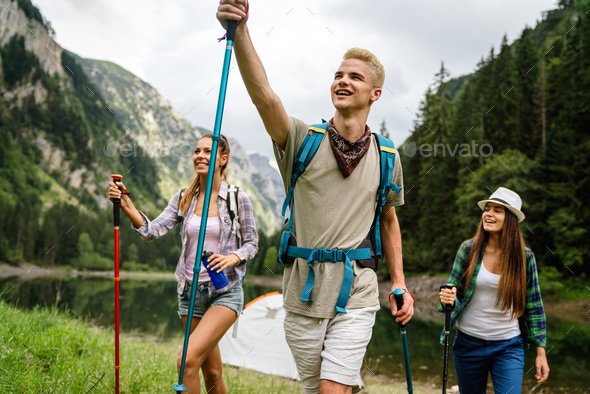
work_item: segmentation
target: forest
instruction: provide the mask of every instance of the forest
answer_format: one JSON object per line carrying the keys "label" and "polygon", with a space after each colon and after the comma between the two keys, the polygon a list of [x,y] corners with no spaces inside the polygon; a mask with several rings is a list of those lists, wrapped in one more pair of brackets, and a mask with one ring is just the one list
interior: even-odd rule
{"label": "forest", "polygon": [[520,193],[526,218],[521,227],[526,242],[535,253],[541,271],[571,277],[585,277],[590,271],[590,244],[587,240],[590,215],[590,134],[588,129],[590,112],[590,1],[559,1],[558,8],[545,13],[543,20],[533,28],[526,27],[511,45],[504,36],[498,50],[492,47],[488,55],[482,58],[472,74],[451,80],[443,63],[425,94],[411,135],[400,148],[406,189],[406,203],[399,211],[403,239],[404,263],[408,270],[422,272],[448,272],[460,243],[474,235],[481,216],[476,202],[486,198],[501,185]]}

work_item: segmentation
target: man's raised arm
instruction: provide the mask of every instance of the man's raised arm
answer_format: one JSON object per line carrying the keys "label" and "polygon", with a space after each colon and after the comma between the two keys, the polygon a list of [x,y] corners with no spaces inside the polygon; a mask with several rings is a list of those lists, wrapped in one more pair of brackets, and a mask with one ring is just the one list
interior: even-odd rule
{"label": "man's raised arm", "polygon": [[221,0],[217,13],[217,17],[223,27],[227,29],[227,20],[243,21],[237,27],[234,45],[234,50],[240,72],[248,92],[261,117],[267,132],[274,141],[283,148],[285,147],[290,126],[290,120],[284,107],[278,96],[271,88],[262,63],[253,46],[246,23],[248,18],[246,11],[247,4],[246,0]]}

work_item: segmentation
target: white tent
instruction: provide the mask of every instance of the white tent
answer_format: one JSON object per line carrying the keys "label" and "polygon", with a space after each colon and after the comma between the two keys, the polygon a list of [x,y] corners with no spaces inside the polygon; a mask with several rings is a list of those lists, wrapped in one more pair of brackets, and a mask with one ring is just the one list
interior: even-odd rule
{"label": "white tent", "polygon": [[234,335],[236,330],[230,328],[219,343],[223,363],[239,367],[244,367],[268,374],[299,380],[297,369],[293,357],[285,339],[283,324],[285,313],[283,306],[283,296],[276,291],[259,297],[248,304],[236,323],[239,328],[237,335]]}

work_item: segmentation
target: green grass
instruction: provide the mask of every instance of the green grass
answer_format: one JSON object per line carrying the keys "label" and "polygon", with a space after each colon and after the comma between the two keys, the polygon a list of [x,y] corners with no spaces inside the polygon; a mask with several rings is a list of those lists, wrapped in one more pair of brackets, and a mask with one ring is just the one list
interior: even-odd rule
{"label": "green grass", "polygon": [[[85,393],[92,389],[91,393],[112,393],[114,389],[114,334],[112,330],[101,330],[61,312],[55,313],[48,309],[36,309],[25,313],[0,300],[0,333],[0,346],[3,350],[0,356],[0,393]],[[121,339],[121,362],[120,391],[126,393],[159,393],[172,392],[171,387],[177,382],[176,358],[182,342],[180,338],[176,340],[163,342],[147,337],[123,335]],[[238,393],[297,393],[301,392],[299,383],[276,378],[246,370],[233,368],[226,376],[228,391]]]}
{"label": "green grass", "polygon": [[[76,320],[62,312],[55,313],[48,309],[38,309],[28,312],[21,311],[0,301],[0,324],[2,335],[0,339],[0,346],[3,350],[0,357],[0,393],[86,393],[94,386],[93,393],[112,393],[114,381],[114,335],[112,331],[99,330],[82,321]],[[121,343],[121,392],[129,393],[166,392],[176,375],[175,367],[169,345],[139,338],[131,338],[123,337]]]}
{"label": "green grass", "polygon": [[[87,322],[76,319],[67,312],[55,312],[50,309],[37,308],[30,311],[22,311],[0,300],[0,394],[27,393],[114,393],[114,331],[95,328]],[[171,387],[177,382],[176,359],[182,343],[182,338],[162,342],[151,337],[127,335],[122,335],[120,354],[120,393],[163,393],[172,392]],[[267,375],[243,368],[226,368],[225,379],[229,393],[304,393],[300,382]],[[405,384],[372,380],[367,386],[370,393],[403,393]],[[432,392],[425,383],[419,392],[428,393]]]}

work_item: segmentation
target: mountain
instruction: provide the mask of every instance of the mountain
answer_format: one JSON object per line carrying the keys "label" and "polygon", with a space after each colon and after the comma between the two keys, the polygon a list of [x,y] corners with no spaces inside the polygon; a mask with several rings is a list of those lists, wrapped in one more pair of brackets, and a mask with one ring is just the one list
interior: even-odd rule
{"label": "mountain", "polygon": [[[190,163],[195,142],[203,133],[189,122],[173,108],[169,101],[162,97],[155,88],[121,67],[111,62],[85,59],[66,51],[82,69],[96,87],[114,114],[115,118],[123,127],[126,135],[134,142],[130,153],[135,155],[135,146],[140,146],[157,164],[160,177],[159,188],[163,195],[172,195],[195,174]],[[121,155],[121,144],[117,141],[111,141],[104,149],[105,156]]]}
{"label": "mountain", "polygon": [[[141,147],[156,163],[160,177],[159,187],[162,196],[171,196],[182,187],[186,187],[193,179],[192,153],[199,136],[213,132],[204,128],[194,126],[172,107],[169,101],[164,98],[150,85],[128,71],[111,62],[83,58],[72,54],[77,64],[79,64],[102,95],[117,119],[123,126],[128,137],[134,141],[132,148]],[[231,154],[228,169],[228,180],[244,189],[253,200],[255,219],[258,227],[271,234],[280,227],[281,217],[276,207],[278,203],[268,174],[274,172],[276,176],[280,176],[276,170],[264,167],[264,172],[260,171],[252,162],[237,140],[233,139],[230,142]],[[112,140],[105,153],[110,156],[121,152],[121,145]]]}
{"label": "mountain", "polygon": [[275,193],[277,201],[282,205],[283,202],[286,196],[282,179],[279,172],[274,168],[270,164],[268,157],[261,155],[257,153],[253,153],[249,155],[249,156],[252,163],[259,171],[270,179],[275,189]]}
{"label": "mountain", "polygon": [[[35,261],[41,264],[68,264],[82,268],[99,268],[108,264],[98,258],[81,259],[83,255],[112,256],[111,205],[104,193],[111,173],[121,173],[137,207],[153,218],[161,211],[173,193],[190,182],[193,175],[192,152],[198,138],[209,131],[192,125],[147,83],[113,63],[84,59],[61,48],[52,38],[53,29],[30,0],[0,0],[0,261],[12,262]],[[237,141],[231,141],[232,151],[228,180],[246,190],[253,200],[255,219],[260,229],[272,234],[281,224],[273,182],[255,167]],[[163,267],[175,265],[179,253],[174,236],[166,237],[155,247],[139,241],[126,224],[121,230],[121,258]]]}

